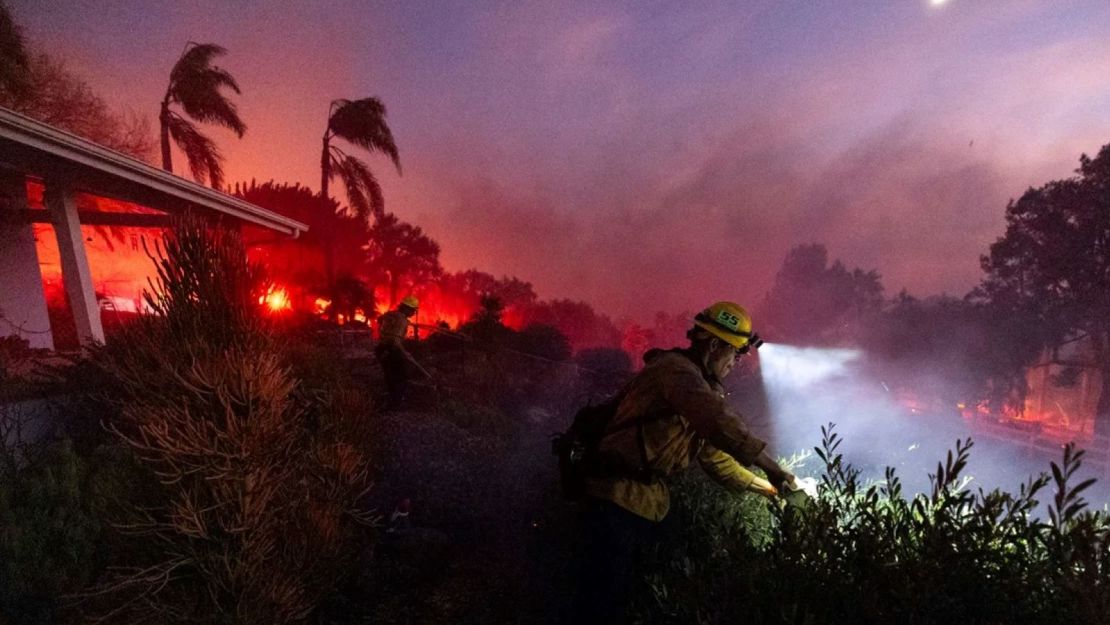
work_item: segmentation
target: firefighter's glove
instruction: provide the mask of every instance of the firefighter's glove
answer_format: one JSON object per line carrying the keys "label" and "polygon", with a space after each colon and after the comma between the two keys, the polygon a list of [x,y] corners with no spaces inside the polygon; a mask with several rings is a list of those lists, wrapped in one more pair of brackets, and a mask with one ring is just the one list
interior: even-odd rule
{"label": "firefighter's glove", "polygon": [[755,476],[747,489],[769,499],[772,499],[780,493],[768,480]]}
{"label": "firefighter's glove", "polygon": [[769,479],[778,491],[782,492],[786,492],[797,489],[796,479],[794,475],[787,471],[782,471],[782,474],[773,475],[769,475]]}

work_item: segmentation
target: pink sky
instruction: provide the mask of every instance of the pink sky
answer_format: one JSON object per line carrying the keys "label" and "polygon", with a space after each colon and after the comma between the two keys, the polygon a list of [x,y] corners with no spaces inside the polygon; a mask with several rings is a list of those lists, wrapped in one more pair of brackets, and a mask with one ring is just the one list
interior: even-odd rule
{"label": "pink sky", "polygon": [[381,96],[400,148],[405,176],[398,177],[384,157],[370,160],[386,189],[387,208],[426,229],[443,247],[442,261],[451,270],[474,268],[533,281],[541,296],[583,299],[616,316],[649,317],[657,310],[684,311],[723,297],[753,304],[761,299],[786,251],[797,243],[820,242],[848,265],[880,270],[889,295],[906,288],[918,296],[964,293],[979,280],[978,257],[1002,231],[1005,203],[1028,187],[1071,174],[1081,152],[1094,153],[1110,136],[1110,4],[1100,1],[952,0],[938,9],[925,0],[854,0],[790,3],[776,1],[680,3],[415,3],[279,3],[65,2],[16,0],[11,7],[32,45],[65,58],[112,102],[155,117],[167,72],[187,40],[220,43],[231,51],[222,62],[244,87],[238,102],[249,129],[242,141],[217,130],[230,180],[269,179],[318,185],[318,150],[328,103],[334,97]]}

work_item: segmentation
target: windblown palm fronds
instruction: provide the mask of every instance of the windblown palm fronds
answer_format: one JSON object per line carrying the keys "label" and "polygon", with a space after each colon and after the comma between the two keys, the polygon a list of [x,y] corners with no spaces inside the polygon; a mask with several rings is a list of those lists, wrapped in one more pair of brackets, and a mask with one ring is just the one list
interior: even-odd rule
{"label": "windblown palm fronds", "polygon": [[[238,83],[228,71],[212,64],[212,60],[227,53],[225,49],[215,44],[198,44],[190,42],[171,71],[169,84],[161,106],[161,141],[163,168],[172,172],[171,137],[184,152],[192,174],[199,182],[206,180],[217,189],[223,182],[222,155],[212,140],[200,132],[186,117],[198,122],[215,124],[230,129],[241,138],[247,129],[234,104],[220,91],[225,87],[237,93],[241,93]],[[171,107],[175,104],[180,107],[181,113]]]}
{"label": "windblown palm fronds", "polygon": [[175,114],[171,114],[168,124],[169,135],[184,153],[188,162],[191,173],[196,180],[201,181],[207,176],[214,187],[218,187],[223,180],[222,155],[218,148],[212,140],[198,130],[195,125]]}
{"label": "windblown palm fronds", "polygon": [[338,174],[346,189],[349,203],[355,213],[364,217],[373,214],[377,219],[385,214],[384,199],[379,182],[364,162],[331,143],[331,139],[337,137],[371,152],[380,152],[390,157],[400,174],[401,169],[398,150],[391,131],[385,120],[387,110],[379,99],[371,97],[358,100],[339,99],[332,102],[326,131],[324,135],[321,159],[321,195],[327,198],[330,181]]}

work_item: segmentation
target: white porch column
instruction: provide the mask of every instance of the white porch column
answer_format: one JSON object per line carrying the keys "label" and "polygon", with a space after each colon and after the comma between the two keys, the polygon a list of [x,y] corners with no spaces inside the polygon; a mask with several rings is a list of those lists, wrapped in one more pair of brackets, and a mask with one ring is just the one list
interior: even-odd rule
{"label": "white porch column", "polygon": [[54,349],[53,341],[32,226],[13,211],[28,209],[25,177],[20,173],[9,171],[0,171],[0,336],[16,335],[28,340],[30,347],[36,349]]}
{"label": "white porch column", "polygon": [[53,221],[58,243],[64,284],[76,326],[78,338],[83,346],[95,342],[104,342],[104,334],[99,310],[80,226],[76,201],[76,192],[72,181],[60,175],[53,175],[45,179],[45,202]]}

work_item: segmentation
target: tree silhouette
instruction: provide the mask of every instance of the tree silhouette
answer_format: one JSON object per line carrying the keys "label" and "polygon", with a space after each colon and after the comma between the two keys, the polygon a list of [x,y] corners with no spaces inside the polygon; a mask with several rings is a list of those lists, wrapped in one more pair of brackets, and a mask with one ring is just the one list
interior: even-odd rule
{"label": "tree silhouette", "polygon": [[509,342],[514,332],[503,324],[502,319],[504,304],[498,297],[491,295],[482,295],[480,299],[480,308],[464,323],[460,326],[459,331],[484,347],[502,346]]}
{"label": "tree silhouette", "polygon": [[343,273],[336,278],[327,294],[331,302],[326,313],[334,320],[338,315],[343,315],[348,319],[353,319],[357,310],[361,310],[365,315],[373,311],[375,303],[373,289],[358,276],[348,273]]}
{"label": "tree silhouette", "polygon": [[337,174],[345,185],[349,204],[358,216],[365,218],[372,214],[379,219],[385,215],[384,198],[380,185],[368,166],[361,160],[347,153],[340,147],[332,143],[332,138],[338,138],[371,152],[380,152],[389,156],[400,174],[401,169],[398,151],[391,131],[385,120],[386,108],[379,99],[372,97],[358,100],[337,99],[331,103],[321,156],[321,197],[328,197],[330,182]]}
{"label": "tree silhouette", "polygon": [[306,186],[275,183],[271,181],[259,184],[252,180],[249,184],[235,184],[234,194],[249,202],[307,224],[309,230],[296,239],[266,236],[265,244],[275,250],[316,250],[323,265],[314,263],[302,254],[297,272],[303,274],[317,274],[317,279],[311,280],[313,288],[329,291],[335,288],[337,276],[344,271],[357,271],[362,267],[365,255],[363,248],[369,236],[369,226],[364,220],[345,214],[335,200],[323,198]]}
{"label": "tree silhouette", "polygon": [[1029,360],[1039,355],[1036,335],[1037,322],[1026,315],[1003,309],[976,296],[958,298],[944,295],[918,299],[903,291],[887,303],[883,312],[870,323],[866,332],[860,335],[860,345],[880,366],[884,383],[913,390],[919,396],[940,399],[949,407],[958,403],[975,406],[986,400],[993,410],[1015,409],[1027,387],[1025,367]]}
{"label": "tree silhouette", "polygon": [[29,74],[29,57],[20,28],[15,23],[6,5],[0,1],[0,94],[20,97],[30,89]]}
{"label": "tree silhouette", "polygon": [[[225,70],[212,64],[213,59],[226,53],[226,49],[214,44],[198,44],[191,41],[172,69],[169,82],[160,110],[162,166],[166,171],[173,171],[170,138],[179,146],[186,156],[192,175],[202,183],[206,177],[213,188],[219,188],[223,183],[222,155],[213,141],[202,133],[185,116],[197,121],[223,126],[233,131],[241,138],[247,129],[235,106],[220,90],[225,86],[237,94],[241,93],[237,81]],[[172,108],[176,103],[186,116]]]}
{"label": "tree silhouette", "polygon": [[868,319],[881,310],[883,287],[877,271],[849,270],[839,261],[829,264],[827,249],[821,244],[797,245],[789,251],[761,308],[756,325],[774,339],[800,343],[830,345],[854,340]]}
{"label": "tree silhouette", "polygon": [[598,313],[586,302],[563,299],[538,302],[530,307],[524,315],[525,324],[543,324],[555,327],[565,334],[574,348],[579,349],[595,347],[620,347],[621,333],[608,316]]}
{"label": "tree silhouette", "polygon": [[144,160],[149,160],[153,152],[148,120],[142,117],[114,112],[84,79],[70,71],[63,62],[46,54],[37,53],[34,47],[26,44],[18,26],[13,21],[4,4],[0,1],[0,105],[49,125],[68,131],[99,144]]}
{"label": "tree silhouette", "polygon": [[531,284],[512,277],[497,278],[490,274],[473,269],[460,272],[444,274],[438,281],[441,296],[454,310],[475,311],[482,307],[483,297],[492,296],[503,304],[503,322],[511,326],[518,324],[526,310],[538,300]]}
{"label": "tree silhouette", "polygon": [[0,105],[54,127],[62,129],[112,149],[149,162],[155,153],[149,119],[129,113],[112,111],[105,100],[93,90],[85,80],[67,68],[62,61],[44,54],[31,54],[28,67],[27,88],[18,94],[0,88]]}
{"label": "tree silhouette", "polygon": [[388,287],[390,309],[396,305],[401,287],[410,288],[417,284],[437,279],[443,273],[439,261],[439,245],[423,233],[422,229],[401,221],[392,213],[384,213],[371,228],[369,242],[366,247],[366,265],[371,279]]}
{"label": "tree silhouette", "polygon": [[982,257],[981,263],[986,275],[979,292],[1000,308],[1030,319],[1022,334],[1027,337],[1029,359],[1035,358],[1042,346],[1068,338],[1088,338],[1102,377],[1102,390],[1096,409],[1096,432],[1110,435],[1110,144],[1103,147],[1094,159],[1082,154],[1076,177],[1050,182],[1039,188],[1030,188],[1019,200],[1010,202],[1006,210],[1007,227],[1004,235],[991,245],[989,256]]}
{"label": "tree silhouette", "polygon": [[487,321],[498,324],[502,324],[502,316],[505,307],[503,302],[498,297],[491,295],[484,295],[480,297],[480,310],[475,314],[474,319],[483,321]]}

